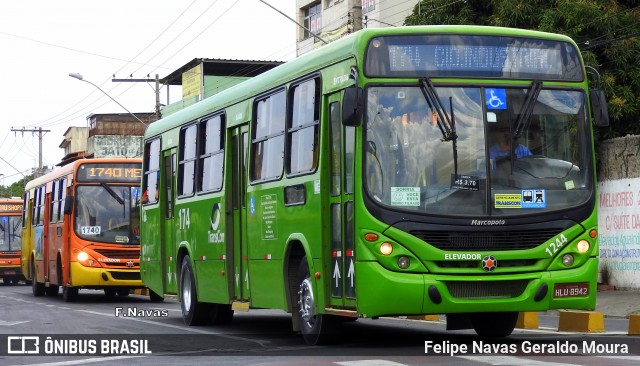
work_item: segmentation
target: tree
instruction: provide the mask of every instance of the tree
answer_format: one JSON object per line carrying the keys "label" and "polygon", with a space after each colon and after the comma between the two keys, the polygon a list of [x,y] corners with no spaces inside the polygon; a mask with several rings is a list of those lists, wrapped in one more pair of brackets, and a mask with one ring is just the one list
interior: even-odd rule
{"label": "tree", "polygon": [[405,25],[449,24],[467,24],[521,28],[564,34],[575,40],[579,47],[586,65],[594,67],[600,73],[601,87],[605,92],[612,124],[607,128],[597,130],[597,139],[624,136],[628,134],[640,134],[640,43],[640,4],[635,0],[423,0],[416,5],[412,14],[406,18]]}
{"label": "tree", "polygon": [[18,197],[22,197],[26,183],[33,179],[34,177],[33,175],[29,175],[24,177],[20,180],[13,183],[9,187],[0,186],[0,197],[5,198]]}

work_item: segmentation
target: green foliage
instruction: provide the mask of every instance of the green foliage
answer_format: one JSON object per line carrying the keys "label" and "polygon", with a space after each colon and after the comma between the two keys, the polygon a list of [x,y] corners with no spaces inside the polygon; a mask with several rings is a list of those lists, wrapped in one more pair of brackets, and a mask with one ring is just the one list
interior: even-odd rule
{"label": "green foliage", "polygon": [[596,134],[596,140],[640,133],[640,61],[640,3],[636,0],[422,0],[416,5],[412,14],[406,18],[405,25],[450,24],[467,24],[521,28],[564,34],[574,39],[580,48],[585,64],[596,68],[600,75],[600,85],[591,85],[604,89],[607,98],[611,120],[611,127],[599,130]]}
{"label": "green foliage", "polygon": [[34,178],[33,174],[28,176],[24,177],[20,180],[15,182],[9,186],[5,187],[6,186],[0,186],[0,197],[5,198],[18,197],[22,197],[26,183]]}

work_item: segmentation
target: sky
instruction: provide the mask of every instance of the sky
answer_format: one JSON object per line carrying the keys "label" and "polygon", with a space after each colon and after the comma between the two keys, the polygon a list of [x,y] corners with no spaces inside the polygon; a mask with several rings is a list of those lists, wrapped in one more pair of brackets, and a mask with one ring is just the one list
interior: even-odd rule
{"label": "sky", "polygon": [[[195,58],[212,58],[246,60],[287,61],[295,57],[296,24],[259,0],[108,0],[97,1],[75,0],[21,0],[17,1],[0,1],[0,64],[2,71],[0,90],[0,185],[7,186],[32,172],[39,165],[38,150],[39,142],[38,133],[11,130],[50,130],[42,135],[43,166],[56,166],[64,155],[64,150],[59,147],[68,128],[72,126],[87,126],[86,116],[96,113],[127,113],[124,109],[90,84],[70,77],[68,73],[78,73],[99,87],[133,114],[154,112],[155,96],[154,83],[112,82],[113,75],[118,79],[134,78],[142,79],[166,76]],[[293,19],[295,12],[295,2],[291,0],[263,0]],[[173,86],[169,89],[172,103],[181,99],[181,88]],[[166,104],[168,91],[163,87],[160,93],[161,103]]]}

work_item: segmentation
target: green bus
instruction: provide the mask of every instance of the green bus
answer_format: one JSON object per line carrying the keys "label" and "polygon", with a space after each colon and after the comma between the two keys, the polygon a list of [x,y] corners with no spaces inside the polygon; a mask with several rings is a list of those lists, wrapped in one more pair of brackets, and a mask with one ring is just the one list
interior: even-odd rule
{"label": "green bus", "polygon": [[310,344],[326,343],[344,320],[406,315],[447,314],[447,329],[474,329],[481,336],[509,336],[515,327],[518,312],[557,309],[595,309],[598,260],[596,194],[592,125],[608,125],[608,113],[602,91],[589,90],[586,70],[575,42],[565,36],[518,29],[469,26],[423,26],[362,30],[212,96],[150,125],[145,135],[141,207],[141,277],[156,297],[177,293],[186,324],[227,324],[235,312],[258,308],[280,309],[292,313],[292,327]]}

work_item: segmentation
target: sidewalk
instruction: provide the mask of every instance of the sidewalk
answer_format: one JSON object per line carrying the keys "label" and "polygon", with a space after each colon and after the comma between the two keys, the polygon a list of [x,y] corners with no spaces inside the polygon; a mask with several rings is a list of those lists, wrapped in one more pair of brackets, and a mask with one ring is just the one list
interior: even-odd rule
{"label": "sidewalk", "polygon": [[611,289],[601,290],[599,289],[596,295],[596,307],[595,311],[603,313],[605,317],[611,317],[626,318],[631,314],[640,314],[640,290],[621,290]]}

